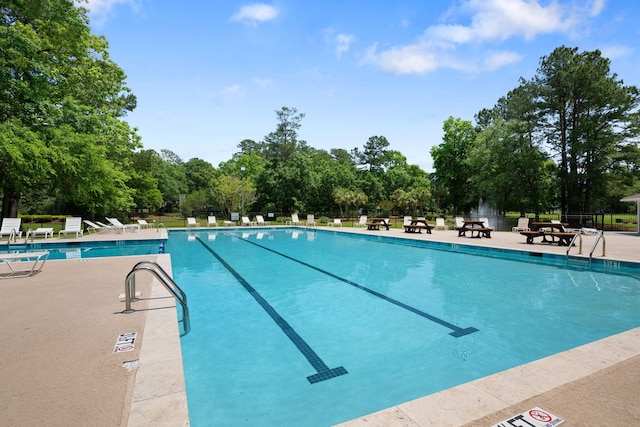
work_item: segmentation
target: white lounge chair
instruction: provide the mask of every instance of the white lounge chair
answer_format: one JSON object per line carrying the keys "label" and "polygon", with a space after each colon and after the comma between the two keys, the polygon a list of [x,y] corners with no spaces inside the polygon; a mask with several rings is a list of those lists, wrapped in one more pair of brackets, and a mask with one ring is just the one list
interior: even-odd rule
{"label": "white lounge chair", "polygon": [[488,228],[492,228],[489,226],[489,222],[488,218],[484,217],[485,218],[479,218],[479,220],[483,222],[483,227]]}
{"label": "white lounge chair", "polygon": [[61,234],[67,237],[67,235],[71,233],[71,234],[75,233],[75,238],[79,237],[83,235],[82,218],[78,217],[68,217],[65,222],[65,228],[58,233],[58,237],[59,239]]}
{"label": "white lounge chair", "polygon": [[142,219],[138,219],[137,221],[141,228],[154,228],[156,224],[152,223],[148,223],[146,220]]}
{"label": "white lounge chair", "polygon": [[464,227],[464,219],[461,217],[455,217],[455,227],[456,229]]}
{"label": "white lounge chair", "polygon": [[5,236],[9,236],[9,241],[14,240],[22,236],[22,231],[20,230],[21,222],[21,218],[3,218],[2,224],[0,228],[0,239]]}
{"label": "white lounge chair", "polygon": [[218,226],[217,221],[215,216],[208,216],[207,225],[209,227],[213,225],[214,226]]}
{"label": "white lounge chair", "polygon": [[30,229],[27,231],[26,236],[26,240],[28,240],[31,236],[32,242],[34,238],[35,237],[42,236],[46,239],[49,237],[53,237],[54,232],[54,228],[43,228],[39,227],[34,230]]}
{"label": "white lounge chair", "polygon": [[[5,264],[7,265],[10,271],[8,272],[0,272],[0,279],[7,278],[30,277],[40,272],[49,255],[49,251],[43,251],[41,252],[25,252],[0,254],[0,265]],[[23,266],[27,268],[19,268]]]}
{"label": "white lounge chair", "polygon": [[361,217],[360,215],[359,222],[355,224],[354,225],[354,226],[359,227],[366,227],[367,225],[367,221],[368,217],[366,215],[362,215]]}
{"label": "white lounge chair", "polygon": [[132,232],[139,231],[140,229],[140,224],[124,224],[120,222],[117,218],[106,218],[108,222],[114,226],[114,227],[124,229],[122,230],[127,231],[131,230]]}
{"label": "white lounge chair", "polygon": [[197,222],[195,217],[187,217],[187,228],[194,227],[198,227],[199,225]]}
{"label": "white lounge chair", "polygon": [[116,227],[112,225],[103,223],[98,221],[94,222],[99,225],[102,229],[110,233],[113,232],[117,233],[121,232],[125,232],[123,227]]}
{"label": "white lounge chair", "polygon": [[522,231],[530,231],[529,224],[529,218],[527,217],[520,217],[516,226],[512,227],[512,232],[516,233]]}
{"label": "white lounge chair", "polygon": [[285,222],[285,225],[300,225],[298,214],[295,213],[291,215],[291,219],[289,222],[289,220]]}
{"label": "white lounge chair", "polygon": [[256,215],[256,225],[261,226],[265,226],[266,224],[266,223],[262,215]]}
{"label": "white lounge chair", "polygon": [[337,218],[336,218],[326,224],[329,226],[337,226],[342,227],[342,224],[341,219]]}
{"label": "white lounge chair", "polygon": [[410,225],[411,225],[412,219],[413,219],[412,216],[404,216],[403,221],[403,226]]}
{"label": "white lounge chair", "polygon": [[438,229],[447,230],[447,225],[446,227],[445,219],[440,217],[441,218],[436,218],[436,222],[435,229]]}
{"label": "white lounge chair", "polygon": [[108,232],[109,230],[104,227],[100,226],[97,224],[91,221],[87,220],[83,220],[83,221],[88,227],[87,226],[87,231],[95,233],[98,232]]}
{"label": "white lounge chair", "polygon": [[314,214],[308,214],[307,216],[307,220],[305,225],[308,227],[317,227],[317,224],[315,220]]}
{"label": "white lounge chair", "polygon": [[249,218],[250,217],[244,216],[243,215],[241,225],[244,226],[251,226],[255,224],[256,223],[251,222]]}

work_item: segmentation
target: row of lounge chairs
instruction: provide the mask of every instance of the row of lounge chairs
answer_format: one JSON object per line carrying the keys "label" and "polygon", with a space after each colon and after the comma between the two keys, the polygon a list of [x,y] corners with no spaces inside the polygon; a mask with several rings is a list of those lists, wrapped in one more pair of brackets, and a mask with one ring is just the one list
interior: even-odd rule
{"label": "row of lounge chairs", "polygon": [[[109,224],[96,221],[82,220],[82,217],[70,217],[66,219],[64,228],[58,232],[58,237],[65,236],[63,237],[73,236],[77,238],[83,236],[84,230],[83,222],[86,226],[88,232],[112,232],[137,231],[144,227],[152,226],[144,220],[140,220],[135,224],[124,224],[115,218],[105,218]],[[0,230],[0,239],[7,237],[10,242],[22,237],[21,222],[21,218],[3,218]],[[54,235],[53,228],[47,227],[39,227],[35,229],[29,229],[26,234],[26,239],[38,237],[43,237],[46,239]]]}

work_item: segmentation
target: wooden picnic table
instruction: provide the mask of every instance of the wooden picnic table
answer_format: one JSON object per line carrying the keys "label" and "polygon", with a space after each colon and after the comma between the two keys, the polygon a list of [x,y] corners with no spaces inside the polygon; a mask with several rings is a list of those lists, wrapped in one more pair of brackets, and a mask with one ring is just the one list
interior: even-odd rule
{"label": "wooden picnic table", "polygon": [[381,225],[386,227],[386,230],[389,230],[389,223],[383,218],[371,218],[367,223],[367,229],[370,230],[379,230]]}
{"label": "wooden picnic table", "polygon": [[[520,231],[520,234],[526,236],[526,244],[533,244],[535,238],[542,237],[542,243],[558,243],[559,246],[566,246],[570,245],[573,238],[577,233],[575,232],[568,232],[564,229],[569,223],[551,222],[532,222],[530,225],[530,231]],[[546,238],[550,236],[550,240]]]}
{"label": "wooden picnic table", "polygon": [[426,230],[427,234],[431,234],[431,230],[435,227],[427,223],[425,219],[412,219],[409,224],[403,225],[404,231],[408,233],[421,233],[422,229]]}
{"label": "wooden picnic table", "polygon": [[[472,238],[480,238],[482,237],[491,238],[490,232],[495,229],[488,227],[484,227],[484,221],[478,220],[463,220],[463,225],[455,228],[459,232],[459,237],[466,236],[466,232],[469,231]],[[474,232],[477,234],[474,236]]]}

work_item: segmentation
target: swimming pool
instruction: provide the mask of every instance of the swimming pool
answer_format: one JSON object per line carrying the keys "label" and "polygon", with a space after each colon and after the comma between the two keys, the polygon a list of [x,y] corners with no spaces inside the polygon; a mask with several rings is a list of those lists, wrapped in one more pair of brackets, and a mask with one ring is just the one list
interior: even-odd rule
{"label": "swimming pool", "polygon": [[2,245],[0,248],[0,253],[23,252],[37,252],[45,250],[50,252],[49,260],[92,258],[118,256],[129,256],[158,254],[160,250],[160,245],[164,246],[166,239],[149,239],[147,240],[127,240],[105,241],[82,241],[46,243],[38,242],[23,244]]}
{"label": "swimming pool", "polygon": [[640,325],[640,294],[637,276],[570,267],[550,265],[562,260],[503,251],[477,250],[462,246],[297,229],[256,229],[194,233],[171,232],[168,244],[175,279],[188,294],[192,331],[181,340],[190,416],[192,425],[331,425],[572,348]]}

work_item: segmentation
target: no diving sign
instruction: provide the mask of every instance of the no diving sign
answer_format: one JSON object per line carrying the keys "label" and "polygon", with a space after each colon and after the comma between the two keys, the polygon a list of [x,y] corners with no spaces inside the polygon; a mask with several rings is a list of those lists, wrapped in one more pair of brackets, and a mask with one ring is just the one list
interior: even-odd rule
{"label": "no diving sign", "polygon": [[137,332],[128,333],[120,334],[117,339],[113,352],[114,353],[126,352],[134,350]]}
{"label": "no diving sign", "polygon": [[493,425],[490,427],[553,427],[564,423],[564,420],[536,406],[535,408]]}

